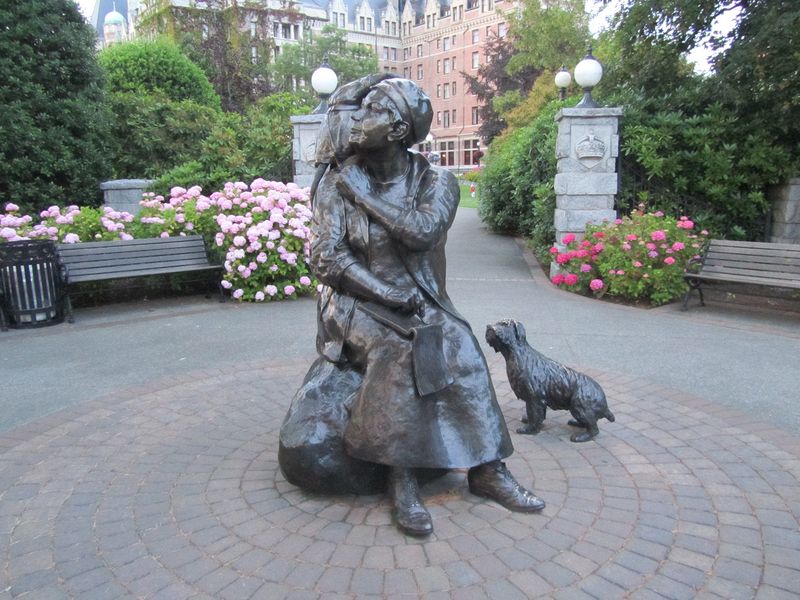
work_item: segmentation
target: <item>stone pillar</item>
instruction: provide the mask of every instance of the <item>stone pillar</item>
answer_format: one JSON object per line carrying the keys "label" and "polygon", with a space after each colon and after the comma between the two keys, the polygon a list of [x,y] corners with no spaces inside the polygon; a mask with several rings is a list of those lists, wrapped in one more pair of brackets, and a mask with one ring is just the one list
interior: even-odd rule
{"label": "stone pillar", "polygon": [[768,196],[772,205],[772,219],[771,232],[769,241],[775,243],[800,244],[800,178],[791,178],[781,185],[770,189]]}
{"label": "stone pillar", "polygon": [[559,125],[556,148],[557,172],[555,179],[556,205],[554,220],[556,235],[556,245],[561,248],[564,236],[572,232],[579,240],[583,237],[587,222],[597,223],[615,219],[614,201],[618,188],[618,176],[616,172],[616,162],[619,152],[618,122],[623,112],[622,108],[564,108],[558,112],[555,118]]}
{"label": "stone pillar", "polygon": [[99,188],[103,191],[104,197],[104,205],[108,206],[118,211],[128,212],[135,215],[141,210],[140,202],[143,194],[154,182],[153,180],[141,179],[123,179],[121,180],[113,180],[101,183]]}
{"label": "stone pillar", "polygon": [[312,184],[315,171],[315,161],[317,137],[325,117],[323,113],[290,117],[293,127],[292,161],[293,165],[293,182],[302,187],[308,187]]}

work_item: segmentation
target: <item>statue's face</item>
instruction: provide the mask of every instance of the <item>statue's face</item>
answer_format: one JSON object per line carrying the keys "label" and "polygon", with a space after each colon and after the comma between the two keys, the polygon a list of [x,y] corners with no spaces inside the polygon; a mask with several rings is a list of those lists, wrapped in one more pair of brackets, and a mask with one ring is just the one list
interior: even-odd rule
{"label": "statue's face", "polygon": [[358,150],[382,148],[390,143],[389,136],[394,130],[397,119],[396,109],[391,101],[379,90],[373,90],[365,98],[360,109],[352,115],[349,142]]}

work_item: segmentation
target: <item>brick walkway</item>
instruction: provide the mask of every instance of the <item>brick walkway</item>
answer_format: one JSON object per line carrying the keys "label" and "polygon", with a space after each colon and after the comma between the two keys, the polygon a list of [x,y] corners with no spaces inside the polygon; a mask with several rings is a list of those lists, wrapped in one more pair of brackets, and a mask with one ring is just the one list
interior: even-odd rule
{"label": "brick walkway", "polygon": [[[390,522],[387,501],[381,497],[320,497],[307,495],[285,482],[276,463],[278,430],[292,394],[309,362],[281,365],[243,364],[234,369],[197,373],[116,394],[27,424],[0,438],[0,598],[80,598],[229,599],[417,597],[424,598],[642,598],[797,598],[800,593],[800,439],[731,411],[635,379],[592,372],[605,388],[617,423],[601,422],[601,436],[588,444],[570,444],[566,413],[551,413],[540,436],[513,435],[517,453],[508,461],[515,475],[549,502],[542,515],[517,515],[468,494],[463,473],[454,473],[423,490],[434,518],[435,534],[423,542],[401,536]],[[511,394],[499,357],[489,357],[501,404],[513,431],[524,408]]]}

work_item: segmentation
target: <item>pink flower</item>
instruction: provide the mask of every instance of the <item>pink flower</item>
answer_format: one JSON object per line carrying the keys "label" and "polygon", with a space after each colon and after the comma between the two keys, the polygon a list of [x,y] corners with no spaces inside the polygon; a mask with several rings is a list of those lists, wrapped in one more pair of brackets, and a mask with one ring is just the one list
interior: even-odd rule
{"label": "pink flower", "polygon": [[569,286],[573,286],[577,284],[579,279],[577,274],[571,273],[565,275],[564,279],[564,283]]}
{"label": "pink flower", "polygon": [[569,262],[570,258],[568,254],[558,254],[556,257],[556,262],[561,265],[565,264]]}
{"label": "pink flower", "polygon": [[629,234],[626,236],[626,240],[629,241],[633,241],[637,240],[637,236],[634,234]]}
{"label": "pink flower", "polygon": [[625,275],[625,271],[623,270],[617,270],[616,273],[616,275]]}
{"label": "pink flower", "polygon": [[553,275],[551,279],[552,283],[556,285],[560,285],[564,283],[564,279],[565,279],[563,274],[558,273],[554,275]]}
{"label": "pink flower", "polygon": [[624,251],[629,251],[631,250],[631,246],[629,243],[625,242],[621,246]]}
{"label": "pink flower", "polygon": [[593,246],[592,251],[595,253],[599,253],[603,251],[604,249],[604,245],[602,242],[598,242]]}
{"label": "pink flower", "polygon": [[646,244],[645,245],[648,250],[655,250],[657,246],[653,243],[651,242]]}
{"label": "pink flower", "polygon": [[654,214],[654,216],[659,217],[663,217],[664,215],[665,214],[661,211],[656,211]]}
{"label": "pink flower", "polygon": [[605,233],[601,231],[597,231],[592,234],[595,239],[601,239],[605,237]]}
{"label": "pink flower", "polygon": [[165,231],[160,234],[161,239],[162,238],[169,238],[170,236],[168,232],[166,231]]}
{"label": "pink flower", "polygon": [[259,291],[255,293],[254,299],[259,302],[260,302],[265,300],[265,296],[264,292],[260,291]]}
{"label": "pink flower", "polygon": [[291,285],[286,285],[288,286],[285,286],[283,291],[286,296],[290,296],[295,293],[295,287]]}
{"label": "pink flower", "polygon": [[230,289],[232,288],[232,284],[230,281],[226,280],[222,280],[220,283],[221,286],[226,289]]}
{"label": "pink flower", "polygon": [[658,252],[655,250],[653,250],[647,253],[650,258],[654,258],[658,257]]}
{"label": "pink flower", "polygon": [[10,213],[13,212],[19,211],[19,206],[13,203],[9,202],[8,202],[5,207],[6,212]]}
{"label": "pink flower", "polygon": [[651,239],[654,241],[662,241],[667,239],[666,233],[662,230],[656,230],[651,233]]}
{"label": "pink flower", "polygon": [[638,268],[642,267],[642,263],[638,261],[635,261],[633,264],[634,267]]}
{"label": "pink flower", "polygon": [[604,286],[604,283],[602,279],[594,279],[590,282],[589,286],[593,291],[597,291],[601,290]]}
{"label": "pink flower", "polygon": [[272,285],[266,285],[264,289],[267,295],[271,296],[271,297],[276,295],[278,291],[276,286]]}
{"label": "pink flower", "polygon": [[569,244],[575,241],[576,237],[573,233],[567,233],[562,239],[562,243],[565,244]]}
{"label": "pink flower", "polygon": [[299,283],[304,286],[308,286],[312,283],[310,278],[306,276],[302,276],[299,280]]}
{"label": "pink flower", "polygon": [[673,243],[672,248],[673,251],[678,251],[682,250],[686,247],[685,246],[682,242],[677,241]]}
{"label": "pink flower", "polygon": [[259,263],[265,263],[268,259],[266,253],[262,252],[257,255],[256,260]]}
{"label": "pink flower", "polygon": [[664,263],[670,265],[674,264],[675,262],[675,258],[671,256],[668,256],[668,257],[664,259]]}
{"label": "pink flower", "polygon": [[246,245],[247,241],[245,237],[243,236],[235,236],[233,240],[233,244],[238,247],[242,247]]}
{"label": "pink flower", "polygon": [[244,294],[244,290],[240,288],[238,289],[237,289],[232,293],[232,297],[237,299],[241,299],[242,298]]}
{"label": "pink flower", "polygon": [[592,270],[592,266],[588,264],[585,263],[580,266],[581,273],[582,272],[586,273],[591,271]]}
{"label": "pink flower", "polygon": [[69,244],[78,243],[80,240],[78,235],[74,233],[69,233],[65,235],[63,239],[63,243]]}
{"label": "pink flower", "polygon": [[557,254],[559,251],[557,247],[553,246],[554,247],[550,247],[549,252],[552,254]]}
{"label": "pink flower", "polygon": [[620,225],[623,224],[623,220],[618,218],[614,220],[614,224],[616,225]]}

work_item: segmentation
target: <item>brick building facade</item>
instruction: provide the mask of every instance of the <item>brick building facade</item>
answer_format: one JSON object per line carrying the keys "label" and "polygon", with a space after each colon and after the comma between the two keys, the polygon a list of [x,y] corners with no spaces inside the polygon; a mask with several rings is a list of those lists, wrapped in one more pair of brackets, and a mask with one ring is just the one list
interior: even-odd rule
{"label": "brick building facade", "polygon": [[[474,73],[485,60],[484,46],[490,36],[504,36],[507,30],[508,14],[518,8],[516,0],[351,0],[129,0],[129,21],[135,24],[141,15],[168,4],[173,9],[185,9],[195,11],[219,11],[237,4],[246,21],[240,24],[242,31],[251,31],[254,40],[268,37],[274,54],[280,53],[282,45],[295,43],[330,23],[346,31],[348,42],[367,45],[376,52],[381,69],[409,78],[419,84],[431,97],[434,113],[430,141],[419,146],[420,150],[434,153],[441,165],[461,172],[477,166],[483,146],[477,132],[480,125],[477,97],[468,93],[461,72]],[[257,46],[254,42],[253,60],[259,59]]]}

